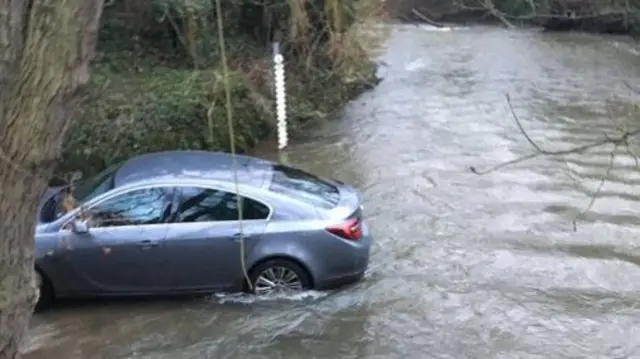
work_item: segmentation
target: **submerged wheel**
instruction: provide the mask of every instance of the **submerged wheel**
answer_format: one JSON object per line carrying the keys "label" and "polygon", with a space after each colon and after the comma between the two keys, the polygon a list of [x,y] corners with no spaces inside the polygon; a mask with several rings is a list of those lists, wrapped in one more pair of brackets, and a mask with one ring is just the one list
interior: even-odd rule
{"label": "submerged wheel", "polygon": [[306,290],[311,289],[311,280],[309,275],[306,270],[296,263],[290,260],[282,259],[273,259],[260,264],[251,271],[250,278],[252,286],[252,292],[257,295],[267,295],[282,294],[289,295],[298,293]]}
{"label": "submerged wheel", "polygon": [[49,308],[53,301],[54,297],[53,293],[53,289],[49,281],[37,270],[36,271],[35,276],[37,296],[37,300],[35,308],[36,312],[44,310]]}

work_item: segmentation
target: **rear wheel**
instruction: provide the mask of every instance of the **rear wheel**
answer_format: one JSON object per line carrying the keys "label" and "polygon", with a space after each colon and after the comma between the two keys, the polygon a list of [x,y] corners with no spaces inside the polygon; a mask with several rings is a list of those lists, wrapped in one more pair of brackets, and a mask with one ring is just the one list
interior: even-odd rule
{"label": "rear wheel", "polygon": [[252,286],[251,291],[257,295],[267,295],[282,294],[289,295],[299,293],[306,290],[311,289],[311,280],[309,275],[306,270],[296,263],[290,260],[282,259],[273,259],[260,264],[251,271],[250,278]]}
{"label": "rear wheel", "polygon": [[53,288],[48,280],[37,270],[35,272],[35,276],[37,295],[37,302],[35,307],[35,311],[38,312],[47,309],[52,305],[54,297]]}

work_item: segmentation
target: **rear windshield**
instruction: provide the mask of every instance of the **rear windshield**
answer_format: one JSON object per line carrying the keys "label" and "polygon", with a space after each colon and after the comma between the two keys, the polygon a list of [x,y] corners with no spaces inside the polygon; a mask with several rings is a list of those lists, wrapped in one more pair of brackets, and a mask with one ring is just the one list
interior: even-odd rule
{"label": "rear windshield", "polygon": [[338,203],[340,198],[339,189],[329,182],[301,170],[281,165],[274,165],[273,169],[274,173],[270,187],[271,191],[286,195],[314,206],[318,206],[327,209],[333,209]]}

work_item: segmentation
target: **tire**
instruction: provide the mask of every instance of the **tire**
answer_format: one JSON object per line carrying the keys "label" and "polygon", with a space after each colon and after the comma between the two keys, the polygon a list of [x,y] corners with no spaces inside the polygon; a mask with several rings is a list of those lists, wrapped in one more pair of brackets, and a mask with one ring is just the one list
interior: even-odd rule
{"label": "tire", "polygon": [[[250,292],[257,295],[280,294],[293,294],[312,289],[312,281],[308,271],[292,260],[282,259],[277,258],[259,264],[250,271],[249,276],[251,283]],[[283,280],[281,288],[276,288],[270,293],[263,290],[266,286],[264,281],[260,278],[268,278],[274,273],[278,278],[281,273],[284,279],[290,279],[293,274],[297,279],[298,284],[291,280]],[[292,285],[284,284],[287,283]]]}
{"label": "tire", "polygon": [[34,311],[36,312],[40,312],[50,308],[52,306],[54,298],[54,293],[53,288],[50,282],[40,271],[36,270],[36,280],[39,284],[38,289],[38,299]]}

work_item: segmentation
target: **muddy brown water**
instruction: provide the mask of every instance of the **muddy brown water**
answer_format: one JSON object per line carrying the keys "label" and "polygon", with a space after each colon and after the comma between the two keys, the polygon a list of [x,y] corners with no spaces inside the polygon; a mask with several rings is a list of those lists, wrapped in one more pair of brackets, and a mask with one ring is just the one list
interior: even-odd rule
{"label": "muddy brown water", "polygon": [[[279,301],[263,301],[241,296],[217,296],[207,300],[114,301],[65,305],[35,317],[27,344],[28,358],[186,358],[418,358],[640,358],[640,175],[632,153],[640,153],[640,145],[618,149],[612,170],[597,202],[572,231],[571,219],[586,208],[608,165],[611,148],[602,147],[583,154],[555,158],[543,157],[482,176],[468,172],[468,165],[481,169],[530,153],[532,148],[521,135],[506,106],[504,94],[509,92],[515,110],[532,138],[547,149],[563,149],[617,134],[618,128],[640,126],[633,104],[640,100],[624,83],[639,84],[640,60],[635,44],[625,39],[578,34],[546,34],[535,31],[508,31],[492,28],[459,28],[441,32],[422,26],[392,26],[391,37],[381,56],[383,83],[351,104],[340,119],[313,130],[308,139],[290,145],[287,161],[317,173],[356,184],[366,195],[365,211],[376,239],[366,280],[346,289]],[[275,158],[274,151],[262,148],[261,156]]]}

